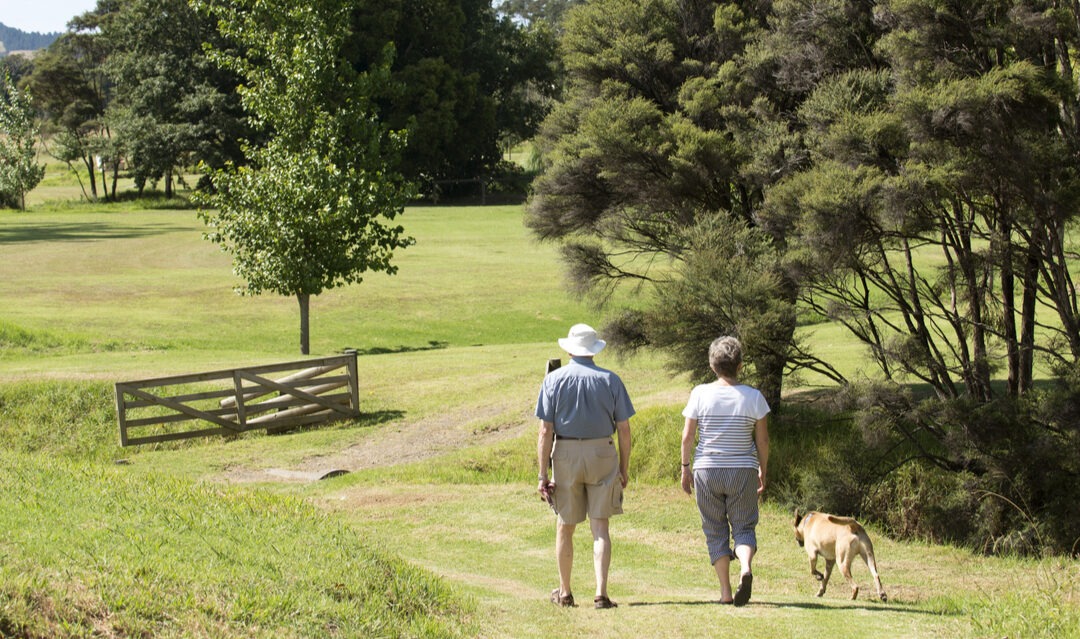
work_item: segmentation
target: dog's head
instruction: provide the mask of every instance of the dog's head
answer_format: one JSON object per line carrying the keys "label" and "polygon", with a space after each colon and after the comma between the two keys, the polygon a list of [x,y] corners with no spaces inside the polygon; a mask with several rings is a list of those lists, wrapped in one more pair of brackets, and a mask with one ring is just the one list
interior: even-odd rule
{"label": "dog's head", "polygon": [[795,538],[800,547],[804,546],[805,540],[802,527],[803,517],[799,512],[797,507],[794,512],[794,519],[793,526]]}

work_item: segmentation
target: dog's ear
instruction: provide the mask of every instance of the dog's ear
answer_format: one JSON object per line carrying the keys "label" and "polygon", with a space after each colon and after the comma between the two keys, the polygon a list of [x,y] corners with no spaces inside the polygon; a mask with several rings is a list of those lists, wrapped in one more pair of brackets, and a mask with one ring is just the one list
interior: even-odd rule
{"label": "dog's ear", "polygon": [[801,521],[802,517],[799,512],[799,508],[795,508],[794,513],[794,525],[797,527]]}

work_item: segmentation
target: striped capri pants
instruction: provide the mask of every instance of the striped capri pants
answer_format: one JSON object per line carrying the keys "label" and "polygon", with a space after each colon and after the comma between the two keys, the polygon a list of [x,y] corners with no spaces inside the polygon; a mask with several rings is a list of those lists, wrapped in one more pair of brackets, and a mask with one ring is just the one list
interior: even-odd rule
{"label": "striped capri pants", "polygon": [[759,518],[758,505],[758,470],[754,468],[695,468],[694,473],[694,488],[710,558],[710,564],[714,564],[724,556],[733,556],[731,541],[732,536],[736,547],[743,544],[757,549],[755,528]]}

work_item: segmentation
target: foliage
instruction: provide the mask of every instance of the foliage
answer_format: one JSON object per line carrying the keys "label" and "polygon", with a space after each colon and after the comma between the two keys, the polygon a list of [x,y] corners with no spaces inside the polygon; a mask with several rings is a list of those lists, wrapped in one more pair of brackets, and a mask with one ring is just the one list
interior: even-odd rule
{"label": "foliage", "polygon": [[33,67],[33,60],[31,57],[20,55],[10,56],[0,57],[0,73],[7,72],[16,86],[19,86],[24,76],[28,75],[31,71]]}
{"label": "foliage", "polygon": [[13,51],[30,51],[45,48],[55,40],[58,34],[54,33],[48,33],[28,32],[0,24],[0,54]]}
{"label": "foliage", "polygon": [[[614,324],[627,344],[662,346],[682,369],[700,366],[705,343],[718,333],[737,333],[751,346],[762,389],[779,397],[779,370],[809,369],[848,386],[848,374],[795,339],[796,317],[823,317],[840,324],[866,345],[878,377],[896,384],[916,380],[934,395],[907,398],[869,386],[855,418],[867,431],[853,441],[864,448],[870,440],[885,446],[868,465],[849,464],[831,503],[857,510],[851,489],[917,463],[951,489],[968,484],[1018,502],[1033,522],[1058,508],[1050,486],[1068,483],[1073,462],[1046,453],[1072,441],[1047,420],[1032,418],[1042,403],[1033,390],[1038,357],[1067,369],[1080,358],[1080,323],[1073,277],[1078,179],[1075,7],[1045,14],[1042,2],[938,2],[934,1],[722,3],[602,0],[570,13],[562,43],[570,84],[566,98],[545,122],[540,140],[546,162],[530,203],[528,224],[539,238],[561,243],[575,287],[604,299],[614,287],[627,284],[647,293]],[[966,542],[994,539],[1018,519],[996,515],[984,526],[974,526]],[[1022,477],[1030,464],[1051,464],[1063,471],[1004,487],[995,476]],[[958,499],[956,515],[975,516],[970,500]],[[1044,546],[1059,552],[1069,544],[1046,540]],[[748,242],[746,232],[768,240]]]}
{"label": "foliage", "polygon": [[211,63],[206,52],[206,47],[227,48],[210,17],[195,12],[186,0],[130,0],[116,5],[100,4],[97,11],[101,18],[101,37],[108,43],[109,55],[104,68],[114,83],[114,100],[109,104],[108,117],[118,146],[140,192],[148,182],[164,181],[165,197],[171,197],[176,179],[183,167],[202,162],[211,167],[220,168],[228,161],[242,161],[241,140],[252,138],[252,132],[246,127],[236,88],[238,81],[235,75],[221,70]]}
{"label": "foliage", "polygon": [[548,106],[547,102],[555,88],[555,41],[549,28],[527,29],[496,13],[489,0],[366,0],[351,2],[351,34],[346,45],[348,58],[358,70],[378,66],[388,45],[396,51],[390,70],[390,80],[376,97],[381,115],[390,128],[408,131],[408,142],[402,154],[402,172],[411,179],[423,182],[425,190],[436,192],[440,181],[481,178],[495,170],[502,156],[500,143],[530,139]]}
{"label": "foliage", "polygon": [[[800,275],[802,303],[845,326],[868,345],[881,372],[889,379],[917,378],[948,398],[967,394],[990,402],[995,360],[1006,362],[1009,395],[1029,392],[1036,353],[1069,362],[1080,354],[1076,302],[1060,292],[1072,286],[1067,262],[1072,254],[1067,234],[1076,193],[1076,171],[1055,158],[1071,157],[1072,136],[1059,134],[1076,97],[1049,78],[1066,73],[1068,62],[1043,59],[1038,41],[1050,49],[1062,34],[1025,21],[1023,12],[994,14],[995,3],[973,3],[960,9],[948,32],[939,30],[911,3],[884,14],[889,31],[880,41],[888,72],[868,68],[824,76],[799,108],[799,120],[808,127],[804,138],[811,160],[770,191],[761,215],[769,229],[788,243],[789,268]],[[990,54],[1004,38],[1014,43],[1009,55]],[[971,56],[955,56],[954,40],[970,43]],[[1059,321],[1035,317],[1040,305]],[[987,30],[983,19],[997,20],[995,29]],[[909,45],[926,37],[923,48]]]}
{"label": "foliage", "polygon": [[329,288],[361,281],[365,271],[396,272],[391,260],[394,250],[409,246],[413,240],[402,235],[404,228],[388,224],[401,210],[411,191],[394,164],[402,135],[388,131],[377,115],[373,99],[388,83],[388,60],[359,73],[343,58],[345,9],[333,1],[297,6],[286,3],[221,4],[207,1],[198,5],[218,18],[221,31],[244,47],[243,55],[218,50],[216,59],[245,78],[241,93],[245,109],[270,139],[264,146],[247,146],[248,167],[228,166],[212,173],[213,190],[200,201],[218,210],[202,214],[212,230],[207,236],[233,255],[235,272],[246,282],[246,294],[269,292],[297,297],[301,315],[301,353],[308,353],[308,298]]}
{"label": "foliage", "polygon": [[[719,332],[734,333],[763,347],[755,349],[756,380],[774,405],[778,400],[793,324],[792,289],[771,250],[742,249],[734,238],[756,233],[755,211],[761,203],[763,180],[743,168],[752,165],[757,149],[767,149],[754,136],[753,123],[775,120],[762,94],[770,89],[754,73],[751,45],[762,34],[764,14],[755,3],[723,3],[607,0],[588,4],[568,14],[562,43],[569,80],[566,98],[545,121],[539,140],[545,159],[544,171],[535,184],[526,222],[540,239],[561,242],[574,286],[602,304],[616,287],[626,285],[650,293],[614,327],[632,335],[622,342],[651,344],[669,351],[678,370],[700,371],[702,356],[686,357]],[[725,266],[724,260],[735,256],[748,270]],[[766,236],[744,243],[745,248],[769,244]],[[770,316],[751,319],[752,307]],[[768,328],[758,338],[745,331]],[[728,306],[733,294],[744,301]]]}
{"label": "foliage", "polygon": [[584,3],[584,0],[496,0],[494,4],[500,13],[510,16],[528,25],[535,25],[541,21],[557,27],[563,20],[567,11],[573,7]]}
{"label": "foliage", "polygon": [[25,195],[39,183],[44,175],[44,165],[37,163],[37,128],[30,96],[16,87],[4,68],[0,76],[0,206],[11,206],[21,209],[26,209]]}
{"label": "foliage", "polygon": [[[65,163],[74,174],[85,172],[89,185],[89,194],[79,179],[85,196],[96,199],[99,194],[97,171],[99,157],[115,158],[111,135],[105,120],[105,111],[111,97],[108,80],[102,67],[108,53],[99,35],[97,21],[92,13],[73,20],[71,31],[62,35],[50,47],[35,58],[32,71],[22,82],[33,96],[36,106],[43,114],[52,143],[51,154]],[[104,182],[100,185],[103,194],[107,193]]]}

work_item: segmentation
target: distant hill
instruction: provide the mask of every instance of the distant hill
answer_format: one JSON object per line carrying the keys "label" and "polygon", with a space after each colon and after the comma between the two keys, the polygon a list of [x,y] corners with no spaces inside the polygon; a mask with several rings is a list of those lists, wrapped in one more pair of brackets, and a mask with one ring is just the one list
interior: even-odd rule
{"label": "distant hill", "polygon": [[19,29],[9,27],[0,22],[0,57],[4,56],[13,51],[31,51],[46,48],[62,34],[59,32],[43,34],[36,32],[26,32]]}

